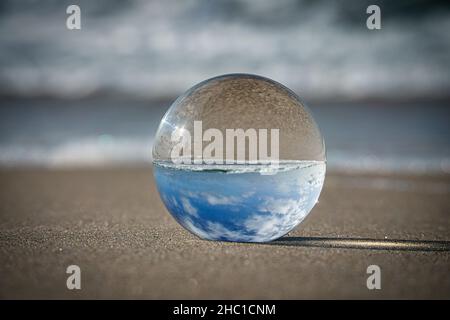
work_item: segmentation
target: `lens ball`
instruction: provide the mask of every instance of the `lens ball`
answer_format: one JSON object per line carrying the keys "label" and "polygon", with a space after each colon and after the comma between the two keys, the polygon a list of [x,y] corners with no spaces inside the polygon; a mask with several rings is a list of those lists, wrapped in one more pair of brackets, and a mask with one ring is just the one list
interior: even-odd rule
{"label": "lens ball", "polygon": [[244,242],[264,242],[276,239],[286,234],[302,222],[317,202],[324,182],[326,168],[325,145],[320,131],[309,110],[295,93],[277,82],[260,76],[244,74],[230,74],[209,79],[191,88],[174,102],[163,118],[158,129],[153,148],[154,175],[161,198],[169,212],[186,229],[203,239]]}

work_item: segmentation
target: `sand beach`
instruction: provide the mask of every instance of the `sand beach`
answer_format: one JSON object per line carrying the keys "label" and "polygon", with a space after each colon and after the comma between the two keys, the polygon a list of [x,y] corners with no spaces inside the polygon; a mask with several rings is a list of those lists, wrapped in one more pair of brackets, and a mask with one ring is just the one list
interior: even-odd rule
{"label": "sand beach", "polygon": [[[269,244],[248,244],[205,241],[193,236],[176,223],[163,206],[154,184],[151,167],[140,168],[64,170],[27,169],[1,170],[0,178],[0,297],[4,299],[86,298],[189,299],[227,299],[380,298],[446,298],[450,298],[448,235],[450,231],[450,180],[444,176],[379,175],[375,176],[329,173],[319,202],[304,222],[286,236]],[[80,266],[82,274],[82,290],[66,289],[66,267],[72,264]],[[382,271],[382,290],[367,290],[367,267],[373,264],[379,265]],[[396,245],[395,239],[406,241],[406,248]],[[365,239],[362,245],[357,239]]]}

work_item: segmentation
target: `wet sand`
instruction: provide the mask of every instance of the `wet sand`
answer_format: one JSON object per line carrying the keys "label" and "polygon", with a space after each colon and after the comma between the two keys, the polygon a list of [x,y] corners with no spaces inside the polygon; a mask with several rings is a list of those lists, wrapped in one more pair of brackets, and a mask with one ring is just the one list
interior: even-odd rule
{"label": "wet sand", "polygon": [[[151,168],[133,169],[89,170],[0,170],[0,298],[94,298],[233,299],[284,298],[292,299],[313,298],[450,298],[450,254],[448,250],[450,237],[450,177],[375,176],[328,174],[320,201],[305,221],[287,236],[270,244],[243,244],[203,241],[188,233],[173,220],[162,205],[153,182]],[[72,264],[80,265],[82,274],[81,290],[70,291],[66,287],[66,267]],[[382,290],[368,290],[366,286],[366,268],[373,264],[379,265],[382,273]]]}

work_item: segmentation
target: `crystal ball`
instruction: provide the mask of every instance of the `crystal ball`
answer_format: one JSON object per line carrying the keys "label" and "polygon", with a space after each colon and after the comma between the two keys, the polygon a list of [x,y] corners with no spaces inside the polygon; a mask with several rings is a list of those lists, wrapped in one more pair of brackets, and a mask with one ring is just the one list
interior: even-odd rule
{"label": "crystal ball", "polygon": [[179,224],[202,239],[241,242],[266,242],[282,237],[303,221],[317,202],[324,182],[326,167],[325,144],[319,129],[310,111],[294,92],[279,83],[264,77],[247,74],[231,74],[216,77],[199,83],[180,96],[171,106],[161,121],[153,144],[153,173],[160,196],[166,208]]}

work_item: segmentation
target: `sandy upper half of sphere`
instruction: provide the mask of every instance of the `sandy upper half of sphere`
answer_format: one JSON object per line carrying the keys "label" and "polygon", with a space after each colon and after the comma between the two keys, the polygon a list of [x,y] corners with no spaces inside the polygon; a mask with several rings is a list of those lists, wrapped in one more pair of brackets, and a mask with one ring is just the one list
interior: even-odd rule
{"label": "sandy upper half of sphere", "polygon": [[[194,121],[202,121],[203,132],[210,128],[219,129],[225,138],[226,129],[256,129],[268,129],[268,140],[270,145],[270,129],[279,129],[279,160],[310,160],[325,161],[325,149],[322,137],[318,127],[309,111],[294,93],[280,84],[269,79],[253,75],[237,74],[217,77],[203,82],[193,87],[175,101],[164,117],[157,132],[153,152],[153,160],[170,160],[171,150],[177,142],[170,139],[173,131],[180,128],[187,130],[194,136]],[[210,142],[203,142],[204,147]]]}

